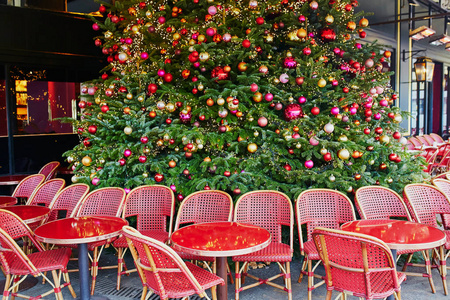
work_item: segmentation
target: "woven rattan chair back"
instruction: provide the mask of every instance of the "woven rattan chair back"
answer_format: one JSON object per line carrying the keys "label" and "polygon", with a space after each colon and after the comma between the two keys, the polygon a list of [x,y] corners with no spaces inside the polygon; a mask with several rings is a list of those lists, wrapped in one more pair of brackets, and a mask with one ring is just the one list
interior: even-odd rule
{"label": "woven rattan chair back", "polygon": [[407,139],[409,140],[408,141],[413,144],[416,148],[421,148],[422,146],[422,144],[420,140],[419,140],[415,137],[411,137]]}
{"label": "woven rattan chair back", "polygon": [[289,226],[291,232],[290,235],[290,247],[293,248],[293,220],[294,222],[292,204],[288,196],[281,192],[269,190],[261,190],[257,191],[249,192],[240,197],[236,202],[234,214],[234,221],[244,223],[252,224],[264,228],[270,232],[272,242],[282,243],[282,226]]}
{"label": "woven rattan chair back", "polygon": [[400,195],[390,189],[379,186],[366,186],[358,189],[355,194],[355,205],[359,214],[362,219],[389,219],[392,217],[404,217],[410,221],[412,220],[407,207]]}
{"label": "woven rattan chair back", "polygon": [[433,133],[430,133],[429,135],[432,139],[438,143],[443,143],[445,142],[443,138],[437,134]]}
{"label": "woven rattan chair back", "polygon": [[52,179],[45,181],[39,186],[35,190],[32,195],[28,198],[27,205],[42,205],[48,208],[50,204],[54,199],[56,195],[60,190],[64,188],[65,184],[65,180],[60,178]]}
{"label": "woven rattan chair back", "polygon": [[436,216],[438,214],[450,214],[450,203],[448,198],[437,187],[426,184],[410,184],[405,186],[404,190],[405,202],[413,218],[417,222],[422,223],[434,227],[438,227]]}
{"label": "woven rattan chair back", "polygon": [[[123,235],[127,238],[129,247],[132,254],[141,279],[144,286],[144,294],[147,286],[154,292],[159,295],[161,299],[176,298],[184,297],[188,294],[197,294],[201,297],[206,296],[205,291],[183,261],[174,250],[163,243],[151,238],[142,235],[135,229],[128,226],[123,227]],[[209,287],[220,283],[220,277],[218,282],[209,284]],[[218,277],[210,273],[213,278]],[[205,285],[206,278],[202,278]]]}
{"label": "woven rattan chair back", "polygon": [[448,181],[447,175],[449,175],[450,177],[450,172],[446,172],[439,174],[433,177],[432,180],[440,178],[443,179],[447,179]]}
{"label": "woven rattan chair back", "polygon": [[203,190],[190,194],[184,199],[179,208],[175,225],[174,231],[179,229],[180,225],[187,224],[192,224],[221,221],[232,221],[233,203],[231,196],[227,193],[217,190]]}
{"label": "woven rattan chair back", "polygon": [[[432,180],[433,185],[437,187],[443,194],[447,196],[448,199],[450,199],[450,181],[446,179],[433,178],[435,179]],[[441,214],[442,221],[443,225],[446,230],[450,229],[450,214]]]}
{"label": "woven rattan chair back", "polygon": [[382,241],[371,236],[324,228],[318,228],[315,229],[312,235],[326,272],[326,281],[328,293],[334,290],[341,292],[345,291],[350,292],[355,296],[366,299],[381,298],[387,297],[395,292],[400,292],[400,285],[395,263],[391,252],[387,245]]}
{"label": "woven rattan chair back", "polygon": [[54,198],[53,202],[48,206],[51,210],[46,221],[46,222],[56,220],[59,216],[64,215],[68,217],[72,215],[75,215],[78,208],[82,201],[89,191],[89,187],[87,184],[77,183],[69,186],[60,191]]}
{"label": "woven rattan chair back", "polygon": [[13,197],[24,198],[29,198],[38,186],[44,182],[45,178],[45,176],[41,174],[36,174],[25,177],[19,184],[18,184],[14,191],[12,195]]}
{"label": "woven rattan chair back", "polygon": [[315,227],[323,227],[335,229],[338,229],[342,223],[348,222],[356,219],[355,213],[352,202],[347,196],[340,192],[329,189],[309,189],[301,193],[296,200],[296,206],[297,222],[299,234],[300,250],[303,251],[302,225],[306,223],[307,240],[312,240],[312,233]]}
{"label": "woven rattan chair back", "polygon": [[128,193],[122,217],[127,218],[133,216],[137,216],[137,222],[136,227],[138,231],[149,230],[158,230],[167,231],[170,237],[173,221],[173,216],[175,209],[175,199],[172,190],[168,187],[160,185],[146,185],[144,186],[139,186]]}
{"label": "woven rattan chair back", "polygon": [[56,175],[57,170],[60,165],[60,163],[56,161],[51,161],[53,162],[50,162],[45,165],[40,169],[39,174],[43,174],[46,178],[45,179],[46,181],[51,179],[55,177]]}
{"label": "woven rattan chair back", "polygon": [[423,136],[416,136],[416,140],[417,138],[421,143],[423,145],[427,146],[431,146],[434,144],[432,143],[430,144],[427,139]]}
{"label": "woven rattan chair back", "polygon": [[423,135],[423,138],[426,140],[428,145],[432,146],[434,145],[436,141],[429,135]]}
{"label": "woven rattan chair back", "polygon": [[78,211],[76,212],[76,216],[96,215],[99,216],[103,215],[106,216],[113,216],[120,217],[122,213],[123,205],[124,207],[126,193],[125,193],[124,189],[117,187],[105,187],[93,191],[88,194],[83,200]]}

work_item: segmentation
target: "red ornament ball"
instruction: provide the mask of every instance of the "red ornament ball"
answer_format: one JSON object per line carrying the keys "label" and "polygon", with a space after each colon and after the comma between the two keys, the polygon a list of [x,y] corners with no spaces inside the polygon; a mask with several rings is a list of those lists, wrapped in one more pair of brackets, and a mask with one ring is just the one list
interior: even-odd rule
{"label": "red ornament ball", "polygon": [[332,157],[330,153],[328,151],[327,153],[323,155],[324,160],[327,161],[327,162],[332,160]]}
{"label": "red ornament ball", "polygon": [[83,141],[84,146],[88,147],[91,146],[91,143],[89,139],[87,138],[86,137]]}
{"label": "red ornament ball", "polygon": [[139,157],[139,162],[141,163],[145,163],[147,161],[147,157],[143,155]]}
{"label": "red ornament ball", "polygon": [[393,153],[392,152],[389,156],[389,160],[392,161],[396,161],[397,157],[397,154]]}
{"label": "red ornament ball", "polygon": [[290,69],[296,68],[297,64],[297,63],[293,57],[286,57],[284,60],[284,67]]}
{"label": "red ornament ball", "polygon": [[95,125],[90,125],[88,128],[88,132],[92,134],[95,134],[97,130],[97,126]]}
{"label": "red ornament ball", "polygon": [[320,113],[320,109],[318,107],[314,107],[311,109],[311,113],[314,115],[318,115]]}
{"label": "red ornament ball", "polygon": [[293,104],[291,104],[287,105],[284,111],[284,116],[286,121],[289,121],[304,117],[303,111],[300,105],[295,103]]}
{"label": "red ornament ball", "polygon": [[158,88],[156,84],[152,83],[153,84],[149,84],[148,89],[149,92],[153,94],[154,92],[155,94]]}
{"label": "red ornament ball", "polygon": [[265,18],[259,17],[257,18],[256,19],[256,24],[260,25],[264,24],[264,19]]}
{"label": "red ornament ball", "polygon": [[321,40],[325,43],[331,42],[335,40],[336,38],[336,34],[334,30],[330,28],[326,27],[324,28],[322,28],[319,32],[319,36]]}
{"label": "red ornament ball", "polygon": [[157,173],[154,177],[154,178],[156,182],[160,182],[164,180],[164,175]]}
{"label": "red ornament ball", "polygon": [[251,46],[251,42],[247,39],[242,42],[242,46],[245,48],[249,48]]}
{"label": "red ornament ball", "polygon": [[394,132],[393,135],[394,139],[400,139],[402,136],[400,132]]}
{"label": "red ornament ball", "polygon": [[285,170],[290,171],[292,170],[292,167],[288,164],[287,164],[283,166]]}
{"label": "red ornament ball", "polygon": [[216,66],[211,72],[211,77],[213,78],[217,78],[216,82],[220,80],[227,80],[229,77],[229,73],[227,72],[225,72],[224,68],[221,66]]}
{"label": "red ornament ball", "polygon": [[101,108],[101,110],[104,114],[105,113],[109,111],[109,107],[107,105],[103,105]]}
{"label": "red ornament ball", "polygon": [[168,83],[172,81],[173,79],[173,75],[169,73],[166,73],[163,77],[164,81]]}

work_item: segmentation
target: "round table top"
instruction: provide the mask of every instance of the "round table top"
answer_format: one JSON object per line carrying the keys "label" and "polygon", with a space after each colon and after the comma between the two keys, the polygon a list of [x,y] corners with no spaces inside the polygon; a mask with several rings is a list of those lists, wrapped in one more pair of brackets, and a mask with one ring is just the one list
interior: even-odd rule
{"label": "round table top", "polygon": [[15,214],[21,218],[24,222],[24,223],[29,224],[37,222],[42,220],[50,211],[51,210],[47,207],[35,205],[19,205],[15,206],[9,206],[1,207],[1,209],[7,210]]}
{"label": "round table top", "polygon": [[13,205],[17,203],[17,199],[16,197],[8,196],[0,196],[0,207],[6,206]]}
{"label": "round table top", "polygon": [[179,229],[172,234],[171,239],[173,243],[173,248],[179,251],[196,255],[214,257],[222,257],[246,254],[260,250],[268,246],[271,241],[271,234],[265,229],[254,225],[232,222],[215,222],[211,223],[203,223],[187,226]]}
{"label": "round table top", "polygon": [[122,227],[128,224],[128,222],[118,217],[98,216],[85,216],[79,217],[61,219],[49,222],[38,227],[35,231],[36,239],[42,242],[56,244],[77,244],[94,242],[111,238],[120,234]]}
{"label": "round table top", "polygon": [[446,242],[446,236],[444,232],[434,227],[423,224],[399,220],[357,220],[346,223],[341,226],[341,230],[370,235],[380,239],[388,245],[392,249],[428,249],[440,246]]}
{"label": "round table top", "polygon": [[0,185],[16,185],[25,178],[31,174],[22,174],[20,175],[6,175],[0,176]]}

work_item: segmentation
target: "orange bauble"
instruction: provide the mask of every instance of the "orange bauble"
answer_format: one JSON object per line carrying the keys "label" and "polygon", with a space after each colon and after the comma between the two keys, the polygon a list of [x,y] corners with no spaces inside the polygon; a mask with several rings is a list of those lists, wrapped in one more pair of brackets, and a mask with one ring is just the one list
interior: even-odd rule
{"label": "orange bauble", "polygon": [[231,71],[231,67],[227,65],[228,66],[224,66],[223,69],[225,72],[230,72]]}
{"label": "orange bauble", "polygon": [[356,28],[356,23],[352,21],[351,21],[347,23],[347,29],[350,30],[355,30]]}
{"label": "orange bauble", "polygon": [[170,162],[169,160],[169,164],[168,162],[170,168],[172,168],[176,167],[176,162],[172,160]]}
{"label": "orange bauble", "polygon": [[386,50],[384,53],[384,55],[386,58],[390,58],[392,54],[391,51]]}
{"label": "orange bauble", "polygon": [[260,92],[256,92],[253,97],[253,100],[258,103],[259,102],[263,101],[262,100],[262,94]]}
{"label": "orange bauble", "polygon": [[246,71],[247,69],[247,63],[243,62],[240,62],[238,65],[238,70],[242,72]]}
{"label": "orange bauble", "polygon": [[131,110],[129,107],[125,107],[124,109],[124,113],[127,114],[129,114]]}
{"label": "orange bauble", "polygon": [[149,111],[149,115],[151,118],[155,118],[156,116],[156,112],[155,111],[151,111],[150,113]]}
{"label": "orange bauble", "polygon": [[363,18],[359,21],[359,25],[362,27],[364,27],[368,26],[369,23],[368,19],[364,18]]}
{"label": "orange bauble", "polygon": [[213,106],[214,104],[214,100],[210,98],[208,100],[207,98],[206,104],[209,106]]}

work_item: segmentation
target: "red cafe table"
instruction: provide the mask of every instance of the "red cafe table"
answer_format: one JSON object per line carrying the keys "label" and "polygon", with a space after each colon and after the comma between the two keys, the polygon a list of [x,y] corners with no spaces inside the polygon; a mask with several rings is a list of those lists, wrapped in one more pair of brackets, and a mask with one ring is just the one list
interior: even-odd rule
{"label": "red cafe table", "polygon": [[109,239],[119,235],[123,226],[128,225],[127,221],[117,217],[97,216],[85,216],[83,217],[78,217],[61,219],[49,222],[39,227],[35,230],[35,236],[37,240],[46,243],[63,245],[64,244],[78,244],[78,259],[80,278],[80,299],[84,300],[91,299],[108,299],[104,297],[90,297],[90,279],[88,261],[88,243],[100,241]]}
{"label": "red cafe table", "polygon": [[[446,236],[444,232],[434,227],[423,224],[399,220],[358,220],[354,221],[348,222],[341,226],[341,230],[369,235],[378,238],[387,244],[391,250],[395,262],[397,259],[397,250],[402,249],[432,249],[443,245],[446,240]],[[440,267],[444,277],[446,273],[446,266],[440,266]],[[447,287],[444,280],[444,291],[447,296]],[[386,299],[394,299],[393,294]],[[441,255],[443,250],[441,247]]]}
{"label": "red cafe table", "polygon": [[17,199],[16,197],[8,196],[0,196],[0,207],[2,207],[14,205],[17,203]]}
{"label": "red cafe table", "polygon": [[18,205],[14,206],[11,206],[1,207],[1,209],[7,210],[15,214],[21,218],[24,222],[24,223],[29,224],[37,222],[43,220],[50,211],[51,210],[47,207],[34,205]]}
{"label": "red cafe table", "polygon": [[257,226],[233,222],[214,222],[212,223],[203,223],[187,226],[179,229],[172,234],[171,239],[173,247],[175,250],[199,256],[216,257],[217,267],[217,275],[224,279],[225,283],[223,286],[218,285],[218,300],[228,300],[227,289],[227,266],[226,261],[228,256],[242,255],[257,251],[266,247],[270,244],[271,238],[270,234],[267,230]]}
{"label": "red cafe table", "polygon": [[16,185],[25,178],[31,174],[22,174],[20,175],[6,175],[0,176],[0,185]]}

